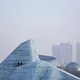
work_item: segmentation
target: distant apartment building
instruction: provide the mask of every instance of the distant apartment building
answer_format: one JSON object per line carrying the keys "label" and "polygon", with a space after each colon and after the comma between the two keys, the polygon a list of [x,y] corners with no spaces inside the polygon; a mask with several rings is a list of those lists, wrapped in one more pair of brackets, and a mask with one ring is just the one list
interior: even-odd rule
{"label": "distant apartment building", "polygon": [[52,53],[55,58],[56,56],[56,60],[60,63],[58,64],[62,64],[60,65],[64,64],[65,65],[71,62],[72,62],[72,44],[68,43],[62,43],[59,45],[54,45],[52,49]]}
{"label": "distant apartment building", "polygon": [[77,43],[76,48],[76,61],[79,65],[80,63],[80,43]]}

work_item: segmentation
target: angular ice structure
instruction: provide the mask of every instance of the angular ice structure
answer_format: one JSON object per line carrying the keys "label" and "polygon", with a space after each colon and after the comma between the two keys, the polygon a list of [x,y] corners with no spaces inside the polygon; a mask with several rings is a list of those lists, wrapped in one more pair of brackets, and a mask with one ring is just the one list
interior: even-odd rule
{"label": "angular ice structure", "polygon": [[33,44],[35,43],[31,40],[27,40],[29,41],[26,41],[21,44],[7,57],[0,65],[0,80],[79,80],[79,79],[66,73],[62,71],[57,69],[55,66],[54,64],[54,67],[51,63],[44,61],[43,61],[39,59],[39,55],[37,53],[35,46]]}
{"label": "angular ice structure", "polygon": [[[39,59],[39,57],[36,51],[36,49],[34,45],[33,46],[34,42],[35,41],[29,40],[27,41],[26,41],[22,43],[9,55],[0,65],[0,80],[8,80],[6,79],[10,80],[8,79],[9,77],[7,76],[11,76],[16,69],[17,67],[27,64],[31,62],[38,61]],[[4,76],[5,74],[5,78]]]}

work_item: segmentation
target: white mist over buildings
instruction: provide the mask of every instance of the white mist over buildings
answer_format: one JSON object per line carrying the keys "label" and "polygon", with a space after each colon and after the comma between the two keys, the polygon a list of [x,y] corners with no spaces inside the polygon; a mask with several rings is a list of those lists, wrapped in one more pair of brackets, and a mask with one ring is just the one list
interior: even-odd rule
{"label": "white mist over buildings", "polygon": [[76,49],[75,45],[73,45],[72,50],[72,62],[76,62]]}
{"label": "white mist over buildings", "polygon": [[70,43],[62,43],[59,45],[53,46],[53,48],[52,52],[54,57],[56,57],[57,61],[61,64],[69,64],[67,63],[72,62],[72,44]]}
{"label": "white mist over buildings", "polygon": [[79,65],[80,63],[80,43],[79,41],[76,45],[76,60]]}
{"label": "white mist over buildings", "polygon": [[72,45],[72,43],[68,42],[64,42],[66,43],[61,43],[58,45],[53,45],[52,52],[52,54],[55,58],[56,56],[56,60],[62,65],[63,63],[65,65],[71,62],[75,62],[79,64],[80,64],[80,45],[79,41],[76,45]]}

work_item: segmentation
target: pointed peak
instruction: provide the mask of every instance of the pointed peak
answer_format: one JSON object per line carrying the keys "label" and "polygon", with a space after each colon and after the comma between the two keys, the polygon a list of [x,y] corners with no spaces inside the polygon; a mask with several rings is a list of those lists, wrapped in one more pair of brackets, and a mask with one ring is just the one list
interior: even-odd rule
{"label": "pointed peak", "polygon": [[32,58],[32,61],[37,60],[39,58],[36,47],[34,42],[35,41],[31,39],[26,41],[25,41],[19,45],[16,49],[25,51],[26,53],[25,54],[29,55],[30,58]]}
{"label": "pointed peak", "polygon": [[37,49],[36,48],[33,40],[29,40],[25,41],[18,46],[5,60],[4,62],[8,61],[6,60],[11,61],[25,61],[25,63],[31,62],[34,61],[39,60],[39,56],[37,52]]}
{"label": "pointed peak", "polygon": [[27,42],[31,42],[35,40],[30,39],[28,40],[24,41]]}
{"label": "pointed peak", "polygon": [[34,43],[34,40],[30,39],[28,40],[27,40],[21,43],[22,44],[30,44]]}

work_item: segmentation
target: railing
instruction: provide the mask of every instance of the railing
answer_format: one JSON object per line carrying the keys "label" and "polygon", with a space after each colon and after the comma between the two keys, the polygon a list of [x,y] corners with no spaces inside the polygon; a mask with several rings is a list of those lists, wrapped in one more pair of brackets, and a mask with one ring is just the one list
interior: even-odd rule
{"label": "railing", "polygon": [[[58,72],[59,70],[62,74],[63,75],[64,74],[65,78],[67,75],[67,78],[71,77],[69,78],[72,80],[74,79],[75,80],[80,80],[80,78],[74,75],[72,75],[72,74],[61,69],[58,69]],[[71,79],[71,78],[72,78],[73,79]],[[68,80],[69,79],[67,79],[67,80]]]}

